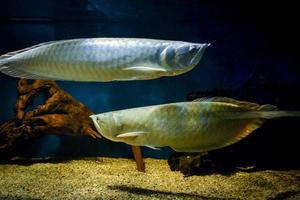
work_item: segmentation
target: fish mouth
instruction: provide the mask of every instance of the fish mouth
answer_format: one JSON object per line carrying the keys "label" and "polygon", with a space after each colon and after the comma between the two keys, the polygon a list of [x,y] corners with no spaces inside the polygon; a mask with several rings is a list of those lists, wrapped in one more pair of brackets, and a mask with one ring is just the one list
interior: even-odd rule
{"label": "fish mouth", "polygon": [[92,120],[95,127],[99,133],[103,136],[101,129],[97,121],[97,116],[96,115],[93,115],[89,116]]}
{"label": "fish mouth", "polygon": [[196,53],[195,52],[195,56],[191,59],[191,65],[194,66],[198,64],[202,57],[206,48],[210,46],[210,43],[205,43],[207,44],[202,44],[198,45],[198,49]]}

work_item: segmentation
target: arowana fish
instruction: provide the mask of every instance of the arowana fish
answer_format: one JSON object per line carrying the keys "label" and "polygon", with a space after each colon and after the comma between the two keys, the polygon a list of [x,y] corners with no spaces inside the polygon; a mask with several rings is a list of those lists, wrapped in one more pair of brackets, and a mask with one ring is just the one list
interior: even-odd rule
{"label": "arowana fish", "polygon": [[91,116],[95,126],[99,133],[106,138],[118,142],[124,142],[131,145],[146,146],[152,148],[168,146],[179,152],[204,152],[224,147],[235,143],[247,136],[253,131],[261,126],[266,119],[281,117],[287,117],[300,116],[300,111],[278,111],[275,106],[269,105],[260,105],[253,103],[226,98],[215,97],[217,98],[207,98],[201,99],[191,102],[184,102],[150,106],[123,110],[105,113]]}
{"label": "arowana fish", "polygon": [[155,79],[164,76],[175,76],[186,72],[194,68],[199,62],[206,48],[210,44],[202,44],[185,42],[148,39],[120,38],[95,38],[91,39],[79,39],[56,41],[44,43],[21,50],[5,54],[0,57],[0,71],[5,74],[15,77],[31,79],[45,79],[58,80],[81,81],[104,81],[142,80]]}

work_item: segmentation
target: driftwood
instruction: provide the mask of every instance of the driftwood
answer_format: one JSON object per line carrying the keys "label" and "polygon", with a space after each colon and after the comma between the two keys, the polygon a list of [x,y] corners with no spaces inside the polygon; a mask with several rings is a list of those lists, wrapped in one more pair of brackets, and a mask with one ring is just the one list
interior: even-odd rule
{"label": "driftwood", "polygon": [[[31,85],[25,80],[19,80],[17,90],[19,94],[15,107],[16,119],[0,124],[0,153],[1,159],[6,159],[14,156],[15,151],[18,147],[19,144],[32,138],[50,134],[55,134],[60,135],[65,134],[75,136],[89,136],[95,138],[101,137],[94,128],[92,120],[88,117],[93,113],[83,104],[75,99],[70,95],[59,88],[57,84],[53,81],[36,80]],[[42,93],[46,96],[46,100],[44,104],[34,108],[32,111],[25,112],[25,110],[32,102],[35,97]],[[145,169],[139,147],[132,147],[132,148],[137,165],[139,171],[145,171]]]}

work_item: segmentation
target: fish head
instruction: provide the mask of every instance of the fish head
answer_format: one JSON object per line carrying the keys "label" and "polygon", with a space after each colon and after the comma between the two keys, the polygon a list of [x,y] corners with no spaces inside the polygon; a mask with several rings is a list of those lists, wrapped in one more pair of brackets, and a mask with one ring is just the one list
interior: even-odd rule
{"label": "fish head", "polygon": [[95,115],[91,115],[90,118],[91,118],[93,122],[95,127],[100,134],[104,137],[110,140],[114,141],[118,141],[118,139],[116,136],[120,133],[120,129],[121,127],[115,114],[110,112],[106,113],[104,113]]}
{"label": "fish head", "polygon": [[92,120],[98,132],[104,137],[112,141],[119,142],[124,142],[128,144],[134,145],[138,145],[136,138],[141,136],[144,132],[145,131],[141,131],[131,130],[132,125],[128,122],[131,117],[133,116],[129,116],[136,113],[133,113],[126,115],[120,111],[115,111],[113,112],[109,112],[96,115],[91,115],[90,117]]}
{"label": "fish head", "polygon": [[182,42],[178,42],[176,43],[172,43],[165,48],[162,52],[160,56],[161,62],[162,63],[166,66],[168,66],[170,71],[176,71],[181,72],[179,71],[185,72],[192,69],[193,68],[198,64],[202,57],[205,50],[210,44],[202,44],[194,43]]}
{"label": "fish head", "polygon": [[209,45],[210,44],[205,44],[187,43],[183,43],[183,44],[176,46],[175,49],[174,61],[181,67],[193,67],[197,65],[201,59],[205,50]]}

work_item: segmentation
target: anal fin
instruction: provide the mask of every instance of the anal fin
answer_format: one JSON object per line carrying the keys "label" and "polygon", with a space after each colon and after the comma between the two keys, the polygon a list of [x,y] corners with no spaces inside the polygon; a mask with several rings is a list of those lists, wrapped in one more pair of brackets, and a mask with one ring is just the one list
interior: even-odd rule
{"label": "anal fin", "polygon": [[26,71],[21,68],[17,67],[8,66],[4,65],[5,66],[0,66],[0,71],[5,74],[13,77],[20,78],[30,79],[47,80],[57,80],[55,79],[35,74]]}

